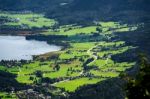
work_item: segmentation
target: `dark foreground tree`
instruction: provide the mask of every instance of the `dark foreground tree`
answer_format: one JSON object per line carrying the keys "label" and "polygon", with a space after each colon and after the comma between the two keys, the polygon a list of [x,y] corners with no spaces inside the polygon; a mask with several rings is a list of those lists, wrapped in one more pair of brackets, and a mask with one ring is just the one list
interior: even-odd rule
{"label": "dark foreground tree", "polygon": [[150,64],[148,60],[144,55],[140,55],[140,68],[139,72],[136,76],[135,78],[130,78],[129,80],[129,84],[128,82],[126,90],[127,94],[127,98],[130,99],[150,99]]}

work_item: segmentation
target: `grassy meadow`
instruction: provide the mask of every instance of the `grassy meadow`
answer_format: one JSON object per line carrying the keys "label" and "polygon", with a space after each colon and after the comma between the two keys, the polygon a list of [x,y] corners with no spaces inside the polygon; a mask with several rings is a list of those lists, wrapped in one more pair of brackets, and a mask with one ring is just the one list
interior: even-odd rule
{"label": "grassy meadow", "polygon": [[4,12],[6,13],[2,12],[4,13],[0,13],[0,16],[1,18],[7,20],[0,26],[3,27],[11,27],[23,29],[27,29],[40,28],[48,27],[49,28],[58,22],[54,21],[56,20],[45,18],[44,15],[40,14],[30,13],[21,13],[23,14],[17,13],[12,13]]}
{"label": "grassy meadow", "polygon": [[[41,77],[37,77],[36,72],[39,71],[42,73],[42,77],[44,78],[55,79],[63,79],[50,84],[53,86],[60,88],[64,88],[66,91],[73,92],[78,88],[84,85],[93,84],[95,84],[106,79],[116,77],[122,72],[129,68],[130,68],[136,64],[135,62],[115,62],[112,58],[113,55],[118,55],[127,51],[131,49],[135,49],[137,47],[131,46],[127,46],[125,41],[111,41],[110,39],[116,35],[113,33],[123,33],[127,31],[133,31],[137,29],[137,26],[135,25],[120,24],[119,22],[97,22],[96,24],[92,26],[88,26],[84,27],[76,25],[68,25],[60,26],[56,28],[52,29],[51,28],[47,29],[44,33],[43,31],[42,34],[47,35],[68,35],[69,37],[79,35],[85,35],[90,36],[96,33],[106,38],[106,40],[97,41],[93,42],[94,41],[80,42],[76,42],[68,41],[70,45],[70,47],[64,50],[55,53],[55,54],[59,53],[59,55],[58,59],[53,59],[44,61],[36,60],[32,61],[32,63],[22,65],[21,67],[15,66],[11,68],[0,66],[0,70],[4,70],[17,75],[16,80],[21,83],[30,84],[35,84],[35,81],[40,81]],[[42,15],[36,14],[8,14],[4,13],[6,14],[0,14],[0,16],[4,16],[9,18],[10,19],[17,19],[20,21],[16,22],[8,22],[3,25],[14,26],[19,26],[23,24],[27,25],[30,28],[36,27],[39,28],[43,28],[41,27],[46,26],[50,27],[57,23],[55,20],[46,18]],[[57,63],[60,67],[59,71],[55,70],[54,69],[54,68]],[[92,62],[91,60],[88,64],[85,62],[91,58],[93,58]],[[85,67],[90,69],[86,70],[85,71]]]}

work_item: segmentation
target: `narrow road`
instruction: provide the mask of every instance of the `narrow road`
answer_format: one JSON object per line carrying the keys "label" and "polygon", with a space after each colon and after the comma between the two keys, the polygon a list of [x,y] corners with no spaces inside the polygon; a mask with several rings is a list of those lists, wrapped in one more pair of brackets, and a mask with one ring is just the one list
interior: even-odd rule
{"label": "narrow road", "polygon": [[93,52],[90,51],[94,48],[98,46],[97,45],[93,47],[88,50],[87,49],[87,53],[89,56],[94,58],[94,60],[88,64],[95,62],[98,58],[98,56],[96,54],[95,56]]}
{"label": "narrow road", "polygon": [[61,81],[53,83],[54,84],[50,84],[53,86],[57,85],[56,84],[65,82],[70,81],[70,79],[66,79],[66,80]]}
{"label": "narrow road", "polygon": [[[91,52],[92,49],[96,47],[97,47],[97,45],[93,47],[91,47],[88,51],[87,49],[87,53],[89,56],[94,58],[94,60],[88,64],[86,65],[88,65],[94,62],[98,59],[98,56],[94,55],[93,52]],[[83,75],[84,71],[82,70],[80,73],[80,75]]]}
{"label": "narrow road", "polygon": [[108,55],[108,56],[106,60],[106,64],[108,64],[108,62],[111,57],[111,55]]}
{"label": "narrow road", "polygon": [[[93,54],[93,52],[91,50],[96,47],[97,47],[97,45],[93,47],[88,50],[87,49],[87,53],[89,56],[94,58],[95,59],[91,62],[89,64],[94,62],[98,59],[98,56]],[[50,85],[55,86],[56,84],[66,82],[71,80],[69,79],[65,79],[67,80],[60,81],[52,84]],[[83,73],[83,69],[80,73],[81,76]],[[87,65],[88,65],[88,64],[87,64]]]}
{"label": "narrow road", "polygon": [[21,68],[19,66],[19,72],[21,72]]}
{"label": "narrow road", "polygon": [[19,68],[18,75],[20,74],[21,70],[20,66]]}

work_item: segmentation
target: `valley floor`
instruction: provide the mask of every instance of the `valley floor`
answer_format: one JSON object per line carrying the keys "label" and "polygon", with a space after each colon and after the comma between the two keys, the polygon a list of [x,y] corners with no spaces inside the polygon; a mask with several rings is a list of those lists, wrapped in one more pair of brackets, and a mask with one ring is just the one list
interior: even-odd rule
{"label": "valley floor", "polygon": [[[117,77],[123,72],[135,65],[136,63],[135,61],[131,62],[126,61],[122,62],[118,62],[112,58],[115,55],[119,55],[126,52],[130,50],[135,50],[137,46],[127,45],[125,41],[120,40],[115,33],[124,33],[130,31],[135,31],[138,27],[138,25],[134,25],[124,24],[117,22],[97,22],[92,26],[79,26],[75,24],[69,25],[60,26],[56,26],[58,22],[52,19],[47,19],[40,15],[34,14],[36,15],[28,14],[21,16],[18,14],[12,16],[7,13],[0,15],[1,16],[8,16],[11,20],[20,21],[18,22],[12,22],[4,23],[3,27],[11,27],[15,28],[15,26],[19,27],[20,29],[25,28],[31,28],[35,27],[38,28],[45,27],[50,27],[40,34],[48,36],[51,35],[62,35],[67,36],[67,39],[59,40],[61,42],[69,44],[69,46],[61,51],[49,53],[43,55],[37,56],[34,60],[23,63],[18,62],[5,64],[5,62],[1,62],[0,70],[8,72],[17,75],[15,79],[20,83],[28,85],[31,85],[36,88],[36,85],[46,87],[48,83],[48,85],[52,87],[51,89],[40,89],[45,90],[54,95],[62,95],[66,94],[61,92],[74,92],[81,87],[85,85],[94,84],[105,80],[111,78]],[[21,90],[14,93],[26,95],[24,90]],[[8,97],[5,92],[0,92],[0,97]],[[27,91],[31,90],[31,88],[28,88]],[[124,55],[129,56],[128,53]],[[10,95],[14,98],[16,96]]]}

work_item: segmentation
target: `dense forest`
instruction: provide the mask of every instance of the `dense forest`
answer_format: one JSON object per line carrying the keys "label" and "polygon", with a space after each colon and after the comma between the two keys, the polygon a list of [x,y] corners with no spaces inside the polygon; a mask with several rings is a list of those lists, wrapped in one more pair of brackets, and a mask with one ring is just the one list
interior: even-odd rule
{"label": "dense forest", "polygon": [[116,0],[115,2],[112,0],[87,0],[89,1],[81,0],[44,0],[44,2],[41,0],[35,0],[37,1],[29,0],[4,0],[6,1],[0,0],[0,9],[3,10],[11,10],[15,11],[24,10],[29,10],[37,12],[42,12],[46,13],[46,16],[50,18],[54,18],[60,21],[60,23],[64,24],[73,23],[87,24],[90,22],[100,20],[120,20],[134,23],[135,22],[141,22],[149,20],[149,14],[150,6],[149,8],[150,1],[148,0]]}

